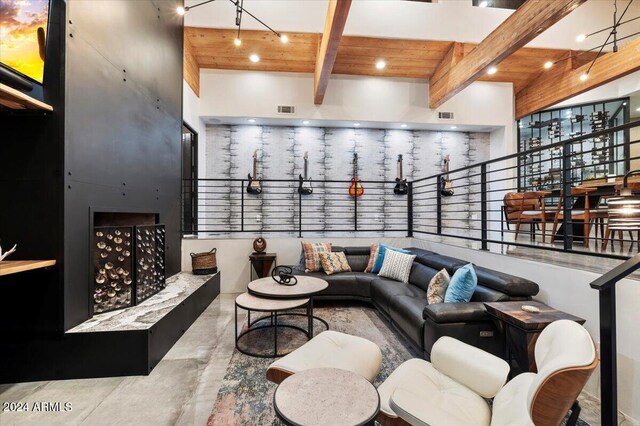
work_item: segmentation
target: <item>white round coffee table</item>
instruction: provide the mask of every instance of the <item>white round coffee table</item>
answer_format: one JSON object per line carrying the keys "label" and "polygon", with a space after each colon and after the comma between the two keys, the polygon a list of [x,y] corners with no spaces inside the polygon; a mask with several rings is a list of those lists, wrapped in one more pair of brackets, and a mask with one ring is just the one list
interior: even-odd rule
{"label": "white round coffee table", "polygon": [[[308,325],[309,335],[311,339],[314,335],[313,326],[314,318],[324,324],[327,330],[329,329],[328,323],[323,319],[313,315],[313,296],[318,293],[324,290],[328,287],[327,281],[313,277],[296,275],[297,284],[291,286],[279,284],[270,277],[261,278],[253,281],[248,284],[248,292],[253,295],[261,298],[278,299],[285,299],[306,297],[310,298],[309,304]],[[284,315],[297,316],[301,316],[305,314],[289,313]]]}
{"label": "white round coffee table", "polygon": [[373,425],[380,408],[380,398],[376,389],[368,380],[356,373],[350,371],[332,368],[319,368],[302,371],[287,377],[277,388],[274,395],[274,407],[277,415],[286,425],[293,425],[318,426],[323,425],[342,426]]}
{"label": "white round coffee table", "polygon": [[[278,324],[278,317],[280,312],[307,307],[307,314],[311,315],[309,298],[287,299],[271,299],[259,297],[246,293],[242,293],[236,298],[235,305],[235,339],[236,349],[242,353],[251,356],[267,358],[283,356],[288,353],[278,353],[278,328],[288,328],[298,330],[302,332],[310,339],[310,331],[294,325],[286,324]],[[242,337],[248,334],[264,328],[274,328],[274,348],[273,355],[253,352],[240,347],[239,342]],[[244,309],[248,312],[247,329],[238,335],[238,308]],[[264,320],[269,317],[264,317],[251,321],[251,312],[270,312],[270,322],[264,325],[254,326],[257,322]]]}

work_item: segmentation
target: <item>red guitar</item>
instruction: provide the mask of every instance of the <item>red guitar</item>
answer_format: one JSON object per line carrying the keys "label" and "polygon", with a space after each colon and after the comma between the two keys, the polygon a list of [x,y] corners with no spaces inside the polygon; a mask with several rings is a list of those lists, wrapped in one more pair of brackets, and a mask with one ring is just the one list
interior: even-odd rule
{"label": "red guitar", "polygon": [[358,198],[362,196],[364,192],[364,189],[361,183],[361,181],[357,176],[357,153],[354,153],[353,164],[353,176],[351,179],[351,184],[348,191],[349,195],[354,198]]}

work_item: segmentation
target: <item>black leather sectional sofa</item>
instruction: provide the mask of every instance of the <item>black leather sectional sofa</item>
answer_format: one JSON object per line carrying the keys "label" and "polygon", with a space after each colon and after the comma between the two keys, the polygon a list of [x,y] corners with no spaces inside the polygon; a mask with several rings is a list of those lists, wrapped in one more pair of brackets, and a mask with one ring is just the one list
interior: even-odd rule
{"label": "black leather sectional sofa", "polygon": [[323,272],[304,273],[304,262],[294,267],[294,274],[314,276],[324,279],[329,283],[329,288],[316,296],[316,299],[329,299],[360,300],[370,302],[418,349],[422,351],[426,359],[430,359],[431,348],[438,338],[445,335],[453,337],[499,356],[503,354],[504,346],[502,338],[492,320],[486,312],[483,302],[514,300],[529,300],[540,291],[538,285],[530,280],[481,267],[475,266],[478,284],[470,303],[447,303],[427,305],[426,290],[431,279],[441,268],[446,268],[450,275],[469,262],[417,248],[407,248],[411,253],[416,255],[412,268],[408,285],[372,274],[363,272],[367,265],[370,254],[370,247],[342,247],[334,246],[332,251],[344,251],[353,272],[328,275]]}

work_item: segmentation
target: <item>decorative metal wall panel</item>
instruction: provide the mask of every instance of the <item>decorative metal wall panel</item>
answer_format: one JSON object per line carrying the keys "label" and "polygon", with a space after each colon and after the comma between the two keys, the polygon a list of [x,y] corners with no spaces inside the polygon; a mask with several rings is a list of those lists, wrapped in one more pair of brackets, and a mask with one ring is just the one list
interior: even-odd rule
{"label": "decorative metal wall panel", "polygon": [[165,278],[164,252],[165,246],[165,230],[164,225],[152,225],[148,226],[135,226],[136,240],[136,305],[160,291],[166,287]]}
{"label": "decorative metal wall panel", "polygon": [[93,249],[93,268],[94,274],[93,287],[94,313],[101,313],[132,306],[133,268],[132,239],[133,227],[98,227],[94,228]]}

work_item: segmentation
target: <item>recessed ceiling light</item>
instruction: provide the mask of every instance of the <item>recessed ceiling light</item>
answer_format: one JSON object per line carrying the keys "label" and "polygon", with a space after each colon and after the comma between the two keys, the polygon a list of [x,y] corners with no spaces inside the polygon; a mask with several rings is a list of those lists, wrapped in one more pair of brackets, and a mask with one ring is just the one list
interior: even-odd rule
{"label": "recessed ceiling light", "polygon": [[248,122],[253,123],[257,122],[256,121],[254,118],[250,118],[249,120],[248,118]]}
{"label": "recessed ceiling light", "polygon": [[381,70],[385,68],[386,66],[386,62],[383,60],[378,60],[375,65],[378,70]]}
{"label": "recessed ceiling light", "polygon": [[487,69],[487,74],[492,75],[496,73],[497,72],[497,68],[494,66],[492,66]]}
{"label": "recessed ceiling light", "polygon": [[589,73],[585,72],[584,73],[579,76],[581,77],[579,77],[581,81],[586,81],[588,78],[588,74]]}
{"label": "recessed ceiling light", "polygon": [[450,129],[454,130],[452,129],[457,129],[457,126],[450,126]]}
{"label": "recessed ceiling light", "polygon": [[544,63],[544,67],[545,69],[549,69],[553,67],[554,63],[552,61],[548,61]]}
{"label": "recessed ceiling light", "polygon": [[402,124],[401,125],[402,128],[406,128],[408,125],[404,123]]}
{"label": "recessed ceiling light", "polygon": [[176,8],[176,13],[181,16],[185,15],[186,11],[184,7],[180,6]]}
{"label": "recessed ceiling light", "polygon": [[289,40],[287,35],[286,34],[282,34],[281,36],[280,34],[280,41],[284,44],[286,44],[288,41]]}
{"label": "recessed ceiling light", "polygon": [[302,123],[302,124],[307,125],[310,123],[308,120],[304,120]]}
{"label": "recessed ceiling light", "polygon": [[586,41],[587,35],[585,34],[580,34],[576,37],[576,41],[579,42],[583,42],[585,39]]}
{"label": "recessed ceiling light", "polygon": [[240,38],[235,38],[234,41],[234,45],[237,46],[241,46],[242,42]]}
{"label": "recessed ceiling light", "polygon": [[488,5],[488,1],[484,0],[480,2],[478,6],[481,7],[487,7]]}
{"label": "recessed ceiling light", "polygon": [[357,123],[357,122],[353,124],[355,127],[359,127],[360,125],[360,123]]}
{"label": "recessed ceiling light", "polygon": [[250,61],[254,63],[258,63],[260,61],[260,57],[256,54],[251,54],[249,57]]}

